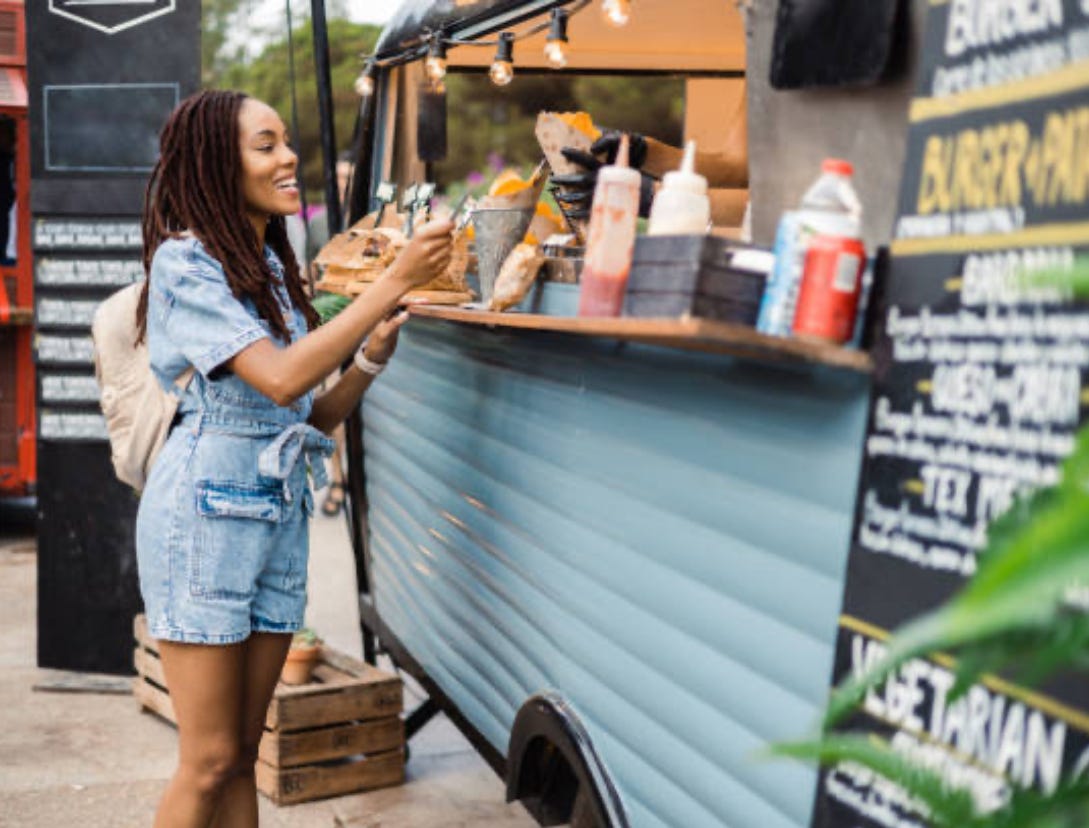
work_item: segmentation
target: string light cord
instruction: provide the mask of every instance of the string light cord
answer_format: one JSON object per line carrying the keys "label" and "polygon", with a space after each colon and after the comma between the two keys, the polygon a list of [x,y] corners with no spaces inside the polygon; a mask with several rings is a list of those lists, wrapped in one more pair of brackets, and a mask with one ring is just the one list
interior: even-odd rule
{"label": "string light cord", "polygon": [[[519,34],[515,35],[513,39],[516,43],[527,39],[535,35],[549,30],[551,23],[550,19],[535,25]],[[446,45],[490,47],[497,47],[500,41],[496,39],[492,40],[466,40],[446,39]],[[565,8],[569,18],[579,13],[591,4],[594,0],[579,0],[568,8],[562,7],[556,8]]]}
{"label": "string light cord", "polygon": [[[392,60],[402,61],[406,58],[412,59],[426,57],[434,41],[439,40],[444,46],[451,47],[463,46],[485,48],[495,48],[500,45],[501,39],[469,39],[465,40],[444,37],[441,31],[426,31],[420,44],[407,50]],[[549,30],[551,23],[549,18],[513,36],[513,42],[519,42]],[[578,0],[565,9],[569,17],[579,13],[592,4],[595,0]],[[376,56],[363,54],[362,57],[366,65],[377,66]]]}

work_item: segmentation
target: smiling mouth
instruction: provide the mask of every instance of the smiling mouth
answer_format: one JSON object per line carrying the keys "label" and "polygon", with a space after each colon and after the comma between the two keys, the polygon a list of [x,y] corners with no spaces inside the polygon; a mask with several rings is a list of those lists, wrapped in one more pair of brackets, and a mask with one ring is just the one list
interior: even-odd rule
{"label": "smiling mouth", "polygon": [[298,183],[296,179],[292,178],[293,179],[288,179],[275,183],[275,188],[280,191],[297,190],[298,186]]}

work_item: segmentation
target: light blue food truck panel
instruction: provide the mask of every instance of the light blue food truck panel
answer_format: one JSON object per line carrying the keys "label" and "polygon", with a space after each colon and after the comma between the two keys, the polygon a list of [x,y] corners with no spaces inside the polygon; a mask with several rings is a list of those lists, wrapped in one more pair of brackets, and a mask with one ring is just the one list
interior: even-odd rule
{"label": "light blue food truck panel", "polygon": [[515,714],[529,695],[551,688],[577,711],[619,792],[630,824],[638,828],[807,826],[817,778],[812,768],[757,756],[770,743],[811,733],[827,695],[866,413],[869,376],[814,366],[783,365],[540,332],[507,331],[416,318],[405,327],[396,360],[365,398],[364,434],[374,597],[379,613],[392,632],[477,730],[504,756]]}

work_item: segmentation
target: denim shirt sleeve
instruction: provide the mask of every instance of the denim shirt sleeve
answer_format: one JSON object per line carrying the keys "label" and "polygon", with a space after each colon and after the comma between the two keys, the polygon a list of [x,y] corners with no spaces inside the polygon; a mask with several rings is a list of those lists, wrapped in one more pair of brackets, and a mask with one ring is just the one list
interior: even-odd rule
{"label": "denim shirt sleeve", "polygon": [[216,368],[256,341],[269,336],[258,320],[230,291],[222,266],[194,240],[186,242],[165,242],[173,248],[163,258],[161,269],[153,266],[152,285],[159,291],[164,304],[162,329],[168,339],[198,371],[207,376]]}

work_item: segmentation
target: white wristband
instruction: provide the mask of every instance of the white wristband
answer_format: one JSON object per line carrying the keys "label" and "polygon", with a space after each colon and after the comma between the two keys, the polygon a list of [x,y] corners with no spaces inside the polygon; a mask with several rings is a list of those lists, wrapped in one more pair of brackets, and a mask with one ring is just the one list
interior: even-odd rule
{"label": "white wristband", "polygon": [[385,370],[387,363],[381,363],[375,362],[367,358],[364,354],[366,343],[354,354],[353,361],[358,370],[366,374],[376,377]]}

